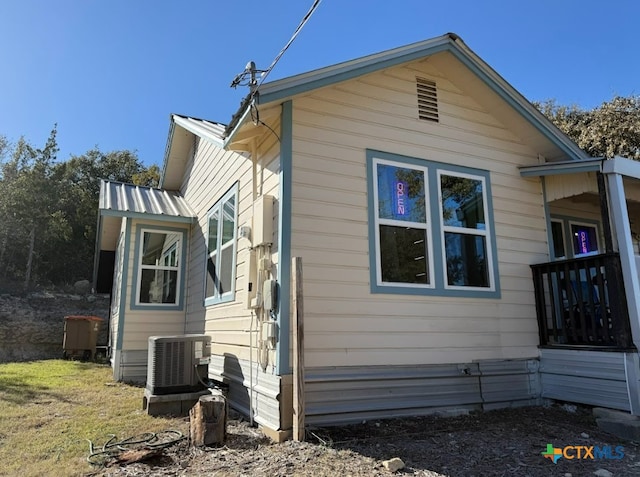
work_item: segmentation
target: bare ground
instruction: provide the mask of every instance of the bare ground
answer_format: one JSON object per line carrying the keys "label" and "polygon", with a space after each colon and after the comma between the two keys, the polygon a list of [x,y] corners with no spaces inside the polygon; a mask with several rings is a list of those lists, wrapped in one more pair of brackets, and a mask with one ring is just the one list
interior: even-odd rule
{"label": "bare ground", "polygon": [[[307,442],[273,443],[257,429],[240,420],[229,420],[227,440],[224,446],[207,448],[191,448],[186,440],[164,450],[162,454],[144,462],[106,467],[91,475],[97,476],[334,476],[388,476],[392,473],[384,468],[383,461],[396,457],[403,460],[405,467],[395,474],[433,477],[440,476],[556,476],[571,477],[595,475],[640,476],[640,444],[623,440],[598,429],[589,408],[556,405],[548,407],[535,407],[501,410],[455,417],[425,417],[364,422],[356,425],[307,430]],[[624,457],[620,459],[572,459],[560,458],[556,465],[541,455],[549,443],[558,449],[567,446],[624,446]]]}

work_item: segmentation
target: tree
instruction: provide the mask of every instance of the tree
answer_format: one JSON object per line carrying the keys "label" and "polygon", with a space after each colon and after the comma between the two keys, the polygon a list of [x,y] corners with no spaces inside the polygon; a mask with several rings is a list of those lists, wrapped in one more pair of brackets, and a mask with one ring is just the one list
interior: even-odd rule
{"label": "tree", "polygon": [[620,156],[640,160],[640,96],[632,96],[626,97],[616,96],[610,101],[605,101],[599,106],[591,110],[586,110],[574,105],[570,106],[558,105],[555,100],[549,100],[539,103],[533,103],[537,108],[580,147],[593,157],[604,157],[609,158]]}
{"label": "tree", "polygon": [[[9,161],[2,164],[2,206],[1,206],[4,240],[3,257],[7,257],[6,249],[9,244],[9,237],[15,238],[18,243],[13,246],[24,244],[26,237],[26,263],[23,276],[25,289],[30,283],[35,258],[40,250],[40,244],[45,243],[52,227],[56,227],[60,230],[65,230],[64,219],[56,213],[57,199],[57,189],[51,186],[53,167],[58,150],[56,138],[57,130],[55,125],[46,143],[43,148],[35,148],[22,138],[18,142]],[[14,256],[21,256],[24,251],[17,249]]]}
{"label": "tree", "polygon": [[26,288],[32,283],[71,283],[79,279],[91,277],[92,273],[100,182],[101,177],[110,180],[156,186],[159,178],[159,170],[157,166],[144,167],[134,151],[115,151],[104,153],[95,148],[80,156],[73,156],[65,162],[57,162],[57,130],[55,126],[43,148],[35,148],[22,137],[13,147],[4,136],[0,136],[0,273],[9,278],[22,280]]}

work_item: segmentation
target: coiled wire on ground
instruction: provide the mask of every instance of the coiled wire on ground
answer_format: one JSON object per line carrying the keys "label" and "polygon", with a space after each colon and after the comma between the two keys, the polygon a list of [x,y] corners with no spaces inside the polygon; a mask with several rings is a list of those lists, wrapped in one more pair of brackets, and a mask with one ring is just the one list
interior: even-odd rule
{"label": "coiled wire on ground", "polygon": [[170,447],[184,439],[185,437],[180,431],[174,430],[168,430],[157,433],[144,433],[126,438],[116,442],[116,436],[111,434],[109,439],[100,449],[96,450],[93,442],[86,438],[89,443],[89,455],[86,460],[91,464],[98,466],[104,466],[112,460],[116,460],[120,454],[127,451],[140,450],[159,450]]}

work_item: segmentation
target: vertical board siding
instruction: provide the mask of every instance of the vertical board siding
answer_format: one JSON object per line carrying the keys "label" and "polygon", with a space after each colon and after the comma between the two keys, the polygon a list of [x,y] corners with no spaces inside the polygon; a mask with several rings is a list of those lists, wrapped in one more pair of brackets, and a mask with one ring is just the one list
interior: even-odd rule
{"label": "vertical board siding", "polygon": [[625,353],[565,350],[540,349],[540,369],[542,397],[560,400],[629,411],[631,411],[627,387],[625,365]]}
{"label": "vertical board siding", "polygon": [[[537,357],[538,339],[533,288],[529,265],[549,259],[541,185],[538,179],[520,178],[518,167],[536,163],[538,154],[475,101],[471,93],[462,91],[446,78],[448,73],[422,61],[372,74],[312,92],[293,101],[293,160],[292,255],[303,257],[305,272],[305,298],[307,318],[305,365],[309,367],[341,366],[443,364],[469,360]],[[501,289],[501,299],[430,297],[377,294],[370,293],[366,153],[369,149],[490,171]],[[416,75],[437,82],[440,123],[417,120]]]}

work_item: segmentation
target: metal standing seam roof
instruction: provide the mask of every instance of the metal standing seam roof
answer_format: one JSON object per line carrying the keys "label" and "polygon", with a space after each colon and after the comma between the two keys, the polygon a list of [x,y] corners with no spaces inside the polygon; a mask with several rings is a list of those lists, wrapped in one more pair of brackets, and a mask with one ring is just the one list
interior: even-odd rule
{"label": "metal standing seam roof", "polygon": [[172,119],[175,123],[187,130],[204,138],[221,145],[223,140],[226,127],[226,125],[219,123],[210,121],[203,119],[176,114],[172,114]]}
{"label": "metal standing seam roof", "polygon": [[185,200],[179,193],[160,189],[112,181],[101,180],[99,204],[99,209],[102,215],[114,215],[125,216],[139,214],[146,214],[169,217],[189,219],[193,219],[195,215]]}

